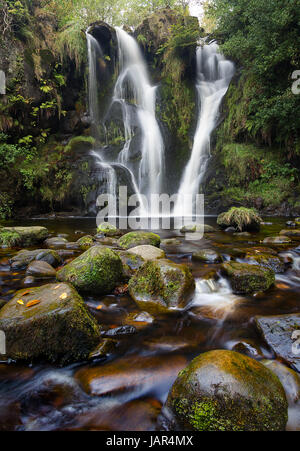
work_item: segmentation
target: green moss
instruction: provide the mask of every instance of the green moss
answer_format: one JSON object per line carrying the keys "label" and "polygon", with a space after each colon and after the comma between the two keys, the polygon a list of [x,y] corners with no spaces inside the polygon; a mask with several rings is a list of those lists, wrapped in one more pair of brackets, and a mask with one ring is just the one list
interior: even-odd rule
{"label": "green moss", "polygon": [[69,282],[79,290],[85,292],[100,294],[110,294],[122,278],[123,272],[121,259],[116,253],[109,249],[101,246],[94,246],[79,257],[63,268],[57,273],[57,280]]}
{"label": "green moss", "polygon": [[151,245],[157,247],[159,247],[161,241],[160,236],[153,233],[147,232],[130,232],[119,239],[119,245],[124,249],[128,249],[136,247],[140,245]]}
{"label": "green moss", "polygon": [[1,246],[16,247],[20,246],[21,242],[21,236],[17,233],[16,232],[2,231],[0,229],[0,244]]}
{"label": "green moss", "polygon": [[235,293],[246,294],[250,294],[261,291],[265,291],[269,289],[275,282],[275,274],[273,270],[269,268],[253,265],[246,264],[242,263],[230,262],[222,265],[222,268],[225,273],[230,279],[233,290]]}

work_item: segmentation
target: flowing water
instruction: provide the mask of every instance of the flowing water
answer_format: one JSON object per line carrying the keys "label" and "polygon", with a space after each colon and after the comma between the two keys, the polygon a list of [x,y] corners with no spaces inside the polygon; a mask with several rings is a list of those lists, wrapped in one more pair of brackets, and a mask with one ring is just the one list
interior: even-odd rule
{"label": "flowing water", "polygon": [[191,156],[189,161],[185,169],[180,185],[178,202],[175,206],[175,216],[189,216],[190,210],[184,211],[184,207],[183,196],[195,196],[199,191],[200,186],[205,174],[210,156],[211,135],[217,124],[221,103],[228,89],[231,80],[234,74],[234,64],[223,57],[219,52],[218,46],[214,41],[208,45],[199,46],[197,52],[197,80],[198,102],[199,116]]}
{"label": "flowing water", "polygon": [[[215,349],[233,349],[238,343],[245,343],[258,360],[276,358],[258,333],[252,319],[257,315],[274,315],[299,312],[300,281],[299,272],[299,241],[274,249],[292,258],[292,263],[283,274],[277,276],[276,285],[265,293],[254,296],[237,296],[233,294],[227,281],[220,276],[220,265],[199,263],[192,260],[192,253],[201,249],[212,249],[222,255],[225,260],[236,257],[236,249],[261,247],[263,238],[278,234],[285,225],[285,219],[272,218],[273,225],[263,227],[261,233],[253,234],[249,237],[240,237],[220,232],[215,232],[198,241],[185,241],[185,236],[175,231],[158,231],[162,238],[177,238],[174,244],[162,245],[169,259],[177,263],[185,263],[190,267],[197,284],[195,294],[189,305],[183,310],[152,318],[142,313],[127,294],[113,294],[109,296],[83,296],[87,306],[104,330],[110,330],[122,325],[135,325],[137,333],[117,340],[115,348],[111,350],[106,358],[97,358],[89,362],[80,362],[62,369],[42,362],[33,365],[0,363],[0,430],[92,430],[127,431],[154,430],[158,427],[158,417],[169,390],[179,371],[198,354]],[[95,219],[75,219],[24,221],[23,225],[42,225],[47,227],[53,236],[64,235],[69,241],[63,250],[65,261],[75,258],[80,253],[72,243],[82,236],[95,233],[96,229]],[[0,298],[8,301],[24,286],[25,271],[12,271],[8,261],[18,250],[0,249]],[[299,406],[295,405],[290,408],[289,428],[300,430]],[[206,223],[216,227],[216,218],[206,218]],[[35,286],[55,281],[49,279],[35,281]],[[132,323],[132,317],[138,314],[138,322]]]}

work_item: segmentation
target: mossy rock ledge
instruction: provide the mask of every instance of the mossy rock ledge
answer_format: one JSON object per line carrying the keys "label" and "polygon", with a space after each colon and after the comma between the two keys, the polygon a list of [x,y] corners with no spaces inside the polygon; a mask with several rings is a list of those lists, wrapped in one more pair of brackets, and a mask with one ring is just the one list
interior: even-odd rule
{"label": "mossy rock ledge", "polygon": [[[100,341],[100,331],[96,322],[89,313],[82,299],[73,287],[67,284],[59,284],[55,283],[32,289],[19,291],[0,311],[0,329],[6,333],[6,357],[14,360],[29,361],[43,360],[63,364],[82,360],[87,358],[89,354]],[[28,308],[28,303],[35,300],[40,302]],[[23,301],[22,305],[17,301]]]}
{"label": "mossy rock ledge", "polygon": [[149,261],[143,265],[129,281],[129,292],[131,296],[141,309],[153,314],[158,313],[164,313],[177,308],[184,308],[187,304],[194,293],[195,289],[195,281],[189,268],[185,265],[179,265],[165,259],[159,259],[161,260]]}
{"label": "mossy rock ledge", "polygon": [[136,246],[148,245],[156,247],[160,247],[160,245],[161,241],[160,236],[150,232],[130,232],[119,239],[118,243],[120,247],[127,250],[133,248],[138,247]]}
{"label": "mossy rock ledge", "polygon": [[115,252],[108,248],[101,246],[93,246],[88,250],[63,268],[57,273],[57,280],[70,283],[81,292],[94,293],[100,295],[108,294],[112,292],[119,282],[122,280],[123,272],[122,262],[119,256]]}
{"label": "mossy rock ledge", "polygon": [[222,270],[225,275],[229,278],[234,294],[252,294],[257,292],[264,291],[268,290],[275,282],[275,274],[272,269],[263,267],[256,265],[245,264],[245,263],[228,262],[222,265]]}
{"label": "mossy rock ledge", "polygon": [[164,420],[168,430],[225,431],[284,431],[288,420],[288,405],[284,389],[277,376],[263,365],[255,360],[241,354],[231,351],[212,351],[203,354],[194,359],[188,367],[180,373],[170,392],[165,406],[163,410]]}
{"label": "mossy rock ledge", "polygon": [[0,246],[14,247],[18,247],[33,246],[42,242],[50,235],[46,227],[34,226],[32,227],[0,227]]}

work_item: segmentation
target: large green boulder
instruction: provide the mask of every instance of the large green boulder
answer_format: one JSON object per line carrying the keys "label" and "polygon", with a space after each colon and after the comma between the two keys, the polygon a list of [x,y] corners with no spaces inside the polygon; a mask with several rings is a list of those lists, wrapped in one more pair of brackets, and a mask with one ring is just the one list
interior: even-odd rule
{"label": "large green boulder", "polygon": [[161,240],[159,236],[153,233],[149,232],[143,232],[137,231],[139,232],[131,232],[127,234],[120,238],[118,242],[121,248],[125,249],[129,249],[134,248],[138,246],[145,245],[150,245],[156,247],[160,247]]}
{"label": "large green boulder", "polygon": [[268,290],[275,282],[275,274],[273,270],[269,268],[262,267],[257,265],[253,265],[242,263],[233,262],[229,262],[222,265],[222,270],[225,275],[230,279],[231,285],[234,293],[239,294],[252,294],[256,292]]}
{"label": "large green boulder", "polygon": [[123,273],[122,263],[120,257],[115,252],[108,248],[100,246],[93,246],[83,254],[61,269],[57,274],[57,279],[61,281],[71,283],[74,287],[80,291],[102,295],[111,293],[120,281],[121,281]]}
{"label": "large green boulder", "polygon": [[49,236],[49,232],[45,227],[35,226],[30,227],[6,227],[0,228],[0,246],[14,247],[18,247],[33,246],[42,242]]}
{"label": "large green boulder", "polygon": [[19,291],[0,311],[0,329],[6,333],[6,346],[7,358],[28,361],[44,360],[52,362],[66,363],[85,359],[98,343],[100,339],[100,333],[98,325],[89,313],[82,299],[73,287],[67,284],[56,284],[43,285],[42,287]]}
{"label": "large green boulder", "polygon": [[105,223],[100,224],[97,229],[97,233],[100,234],[102,234],[108,237],[116,237],[121,235],[122,233],[121,231],[117,229],[117,227],[109,223],[105,222]]}
{"label": "large green boulder", "polygon": [[240,208],[233,207],[229,211],[222,214],[218,216],[217,222],[220,227],[224,229],[231,227],[233,227],[240,232],[258,232],[262,221],[261,217],[257,214],[255,210],[242,207]]}
{"label": "large green boulder", "polygon": [[180,373],[169,394],[164,411],[170,430],[223,431],[284,431],[288,420],[288,406],[285,392],[277,376],[260,363],[255,360],[241,354],[231,351],[213,351],[203,354],[194,359],[188,367]]}
{"label": "large green boulder", "polygon": [[189,268],[185,265],[179,265],[165,259],[149,261],[143,265],[129,281],[129,292],[131,296],[141,309],[151,313],[163,313],[175,308],[184,308],[187,304],[194,293],[195,289],[195,281]]}

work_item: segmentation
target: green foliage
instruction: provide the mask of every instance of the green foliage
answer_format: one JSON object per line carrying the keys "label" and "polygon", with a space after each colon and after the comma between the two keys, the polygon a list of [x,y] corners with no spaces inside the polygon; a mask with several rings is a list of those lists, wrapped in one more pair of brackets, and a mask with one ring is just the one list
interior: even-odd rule
{"label": "green foliage", "polygon": [[12,216],[13,208],[13,201],[7,193],[0,192],[0,219],[3,220],[8,219]]}
{"label": "green foliage", "polygon": [[229,211],[220,215],[217,222],[220,226],[224,228],[232,226],[241,232],[250,228],[259,228],[260,224],[262,220],[255,210],[243,207],[240,208],[232,207]]}
{"label": "green foliage", "polygon": [[207,18],[216,23],[214,35],[222,45],[222,50],[228,57],[233,59],[242,67],[241,72],[242,76],[235,91],[229,92],[229,115],[234,124],[235,132],[240,133],[267,144],[285,146],[290,154],[299,152],[300,108],[299,96],[292,94],[292,72],[300,68],[300,37],[299,30],[300,10],[298,0],[237,0],[233,2],[229,0],[210,0],[207,10]]}
{"label": "green foliage", "polygon": [[195,26],[194,22],[190,24],[186,24],[178,23],[171,27],[171,35],[167,42],[161,46],[157,53],[160,54],[167,52],[167,54],[177,54],[181,55],[187,47],[195,46],[198,42],[200,37],[200,30],[199,26]]}

